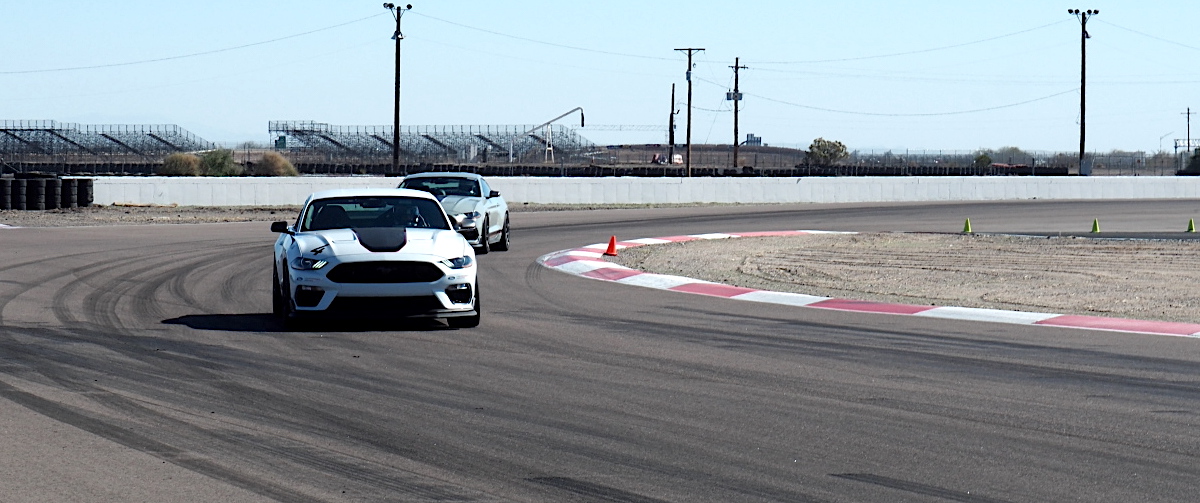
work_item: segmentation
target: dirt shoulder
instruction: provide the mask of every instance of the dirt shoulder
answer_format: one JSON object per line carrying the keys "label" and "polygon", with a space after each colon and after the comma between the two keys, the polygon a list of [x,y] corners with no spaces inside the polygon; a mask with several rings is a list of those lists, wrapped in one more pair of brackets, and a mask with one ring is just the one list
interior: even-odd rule
{"label": "dirt shoulder", "polygon": [[955,306],[1200,323],[1200,241],[1022,237],[991,235],[873,233],[706,240],[623,249],[614,262],[649,272],[684,276],[750,288],[841,298],[924,305]]}

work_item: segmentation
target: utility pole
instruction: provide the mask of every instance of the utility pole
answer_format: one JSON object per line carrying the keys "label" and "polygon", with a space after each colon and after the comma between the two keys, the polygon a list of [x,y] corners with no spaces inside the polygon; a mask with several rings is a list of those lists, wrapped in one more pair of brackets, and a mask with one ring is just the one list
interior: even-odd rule
{"label": "utility pole", "polygon": [[[1090,9],[1083,11],[1076,9],[1068,9],[1069,14],[1074,14],[1079,19],[1081,26],[1081,91],[1080,114],[1080,149],[1079,154],[1080,174],[1084,176],[1085,142],[1085,116],[1086,94],[1086,42],[1090,37],[1086,29],[1087,21],[1093,16],[1099,14],[1099,10]],[[1088,169],[1086,174],[1090,174],[1090,169]]]}
{"label": "utility pole", "polygon": [[384,3],[383,7],[392,12],[396,22],[396,28],[392,38],[395,42],[395,66],[394,89],[394,108],[392,158],[392,173],[399,173],[400,131],[401,60],[401,42],[404,37],[401,30],[401,20],[404,13],[412,8],[411,3],[402,8],[390,3]]}
{"label": "utility pole", "polygon": [[1194,114],[1190,110],[1189,106],[1185,114],[1187,117],[1187,144],[1190,154],[1192,149],[1192,144],[1190,132],[1190,116]]}
{"label": "utility pole", "polygon": [[687,155],[686,164],[687,176],[691,177],[692,172],[691,167],[691,161],[692,145],[691,141],[692,123],[692,81],[691,77],[693,66],[693,53],[706,50],[702,48],[683,48],[674,50],[679,51],[686,51],[688,55],[688,63],[686,75],[688,86],[688,114],[686,135],[687,147]]}
{"label": "utility pole", "polygon": [[735,58],[735,65],[731,67],[735,73],[734,90],[727,98],[733,101],[734,120],[733,127],[733,167],[738,169],[738,159],[740,140],[738,125],[738,105],[742,97],[739,88],[739,70],[748,68],[740,65],[740,58]]}
{"label": "utility pole", "polygon": [[672,84],[671,103],[671,110],[669,120],[669,143],[668,158],[667,165],[673,165],[675,144],[675,117],[678,112],[675,107],[675,83]]}

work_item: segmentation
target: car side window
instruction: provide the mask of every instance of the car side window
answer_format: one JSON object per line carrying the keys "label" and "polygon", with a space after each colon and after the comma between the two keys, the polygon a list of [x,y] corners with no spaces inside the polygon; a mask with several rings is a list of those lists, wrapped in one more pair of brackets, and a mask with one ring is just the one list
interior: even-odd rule
{"label": "car side window", "polygon": [[480,192],[480,196],[486,198],[490,194],[491,190],[489,185],[483,180],[479,180]]}

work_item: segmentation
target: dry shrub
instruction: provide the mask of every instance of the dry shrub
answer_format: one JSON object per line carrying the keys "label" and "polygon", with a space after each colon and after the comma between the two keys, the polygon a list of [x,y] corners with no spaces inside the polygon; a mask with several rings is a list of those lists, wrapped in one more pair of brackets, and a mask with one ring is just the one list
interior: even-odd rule
{"label": "dry shrub", "polygon": [[264,153],[262,160],[252,166],[251,174],[257,176],[298,176],[298,171],[290,161],[277,152],[272,151]]}
{"label": "dry shrub", "polygon": [[200,171],[205,176],[216,176],[220,177],[229,176],[239,176],[243,174],[244,168],[234,161],[233,151],[228,149],[216,149],[204,153],[200,159]]}
{"label": "dry shrub", "polygon": [[163,163],[157,171],[157,174],[163,176],[199,176],[201,160],[197,155],[182,153],[173,153],[165,158]]}

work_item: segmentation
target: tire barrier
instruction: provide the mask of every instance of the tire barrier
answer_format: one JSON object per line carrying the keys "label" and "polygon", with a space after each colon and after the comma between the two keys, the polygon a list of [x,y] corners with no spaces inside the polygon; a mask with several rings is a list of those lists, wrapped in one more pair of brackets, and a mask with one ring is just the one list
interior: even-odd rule
{"label": "tire barrier", "polygon": [[45,179],[44,203],[45,209],[59,209],[61,202],[61,180],[57,178]]}
{"label": "tire barrier", "polygon": [[94,179],[62,179],[54,177],[39,176],[35,174],[19,174],[15,177],[0,177],[0,210],[49,210],[63,208],[73,208],[91,206],[94,196]]}
{"label": "tire barrier", "polygon": [[61,189],[59,203],[59,208],[75,208],[79,206],[77,196],[78,198],[78,179],[61,179]]}
{"label": "tire barrier", "polygon": [[77,202],[79,207],[86,207],[91,205],[94,201],[94,180],[89,178],[83,178],[79,179],[76,179],[77,185]]}
{"label": "tire barrier", "polygon": [[27,210],[26,199],[26,179],[13,179],[12,182],[11,189],[12,209],[17,210]]}
{"label": "tire barrier", "polygon": [[0,210],[12,210],[12,180],[7,178],[0,178]]}
{"label": "tire barrier", "polygon": [[45,210],[45,187],[46,189],[45,179],[41,178],[32,178],[26,180],[26,210]]}

